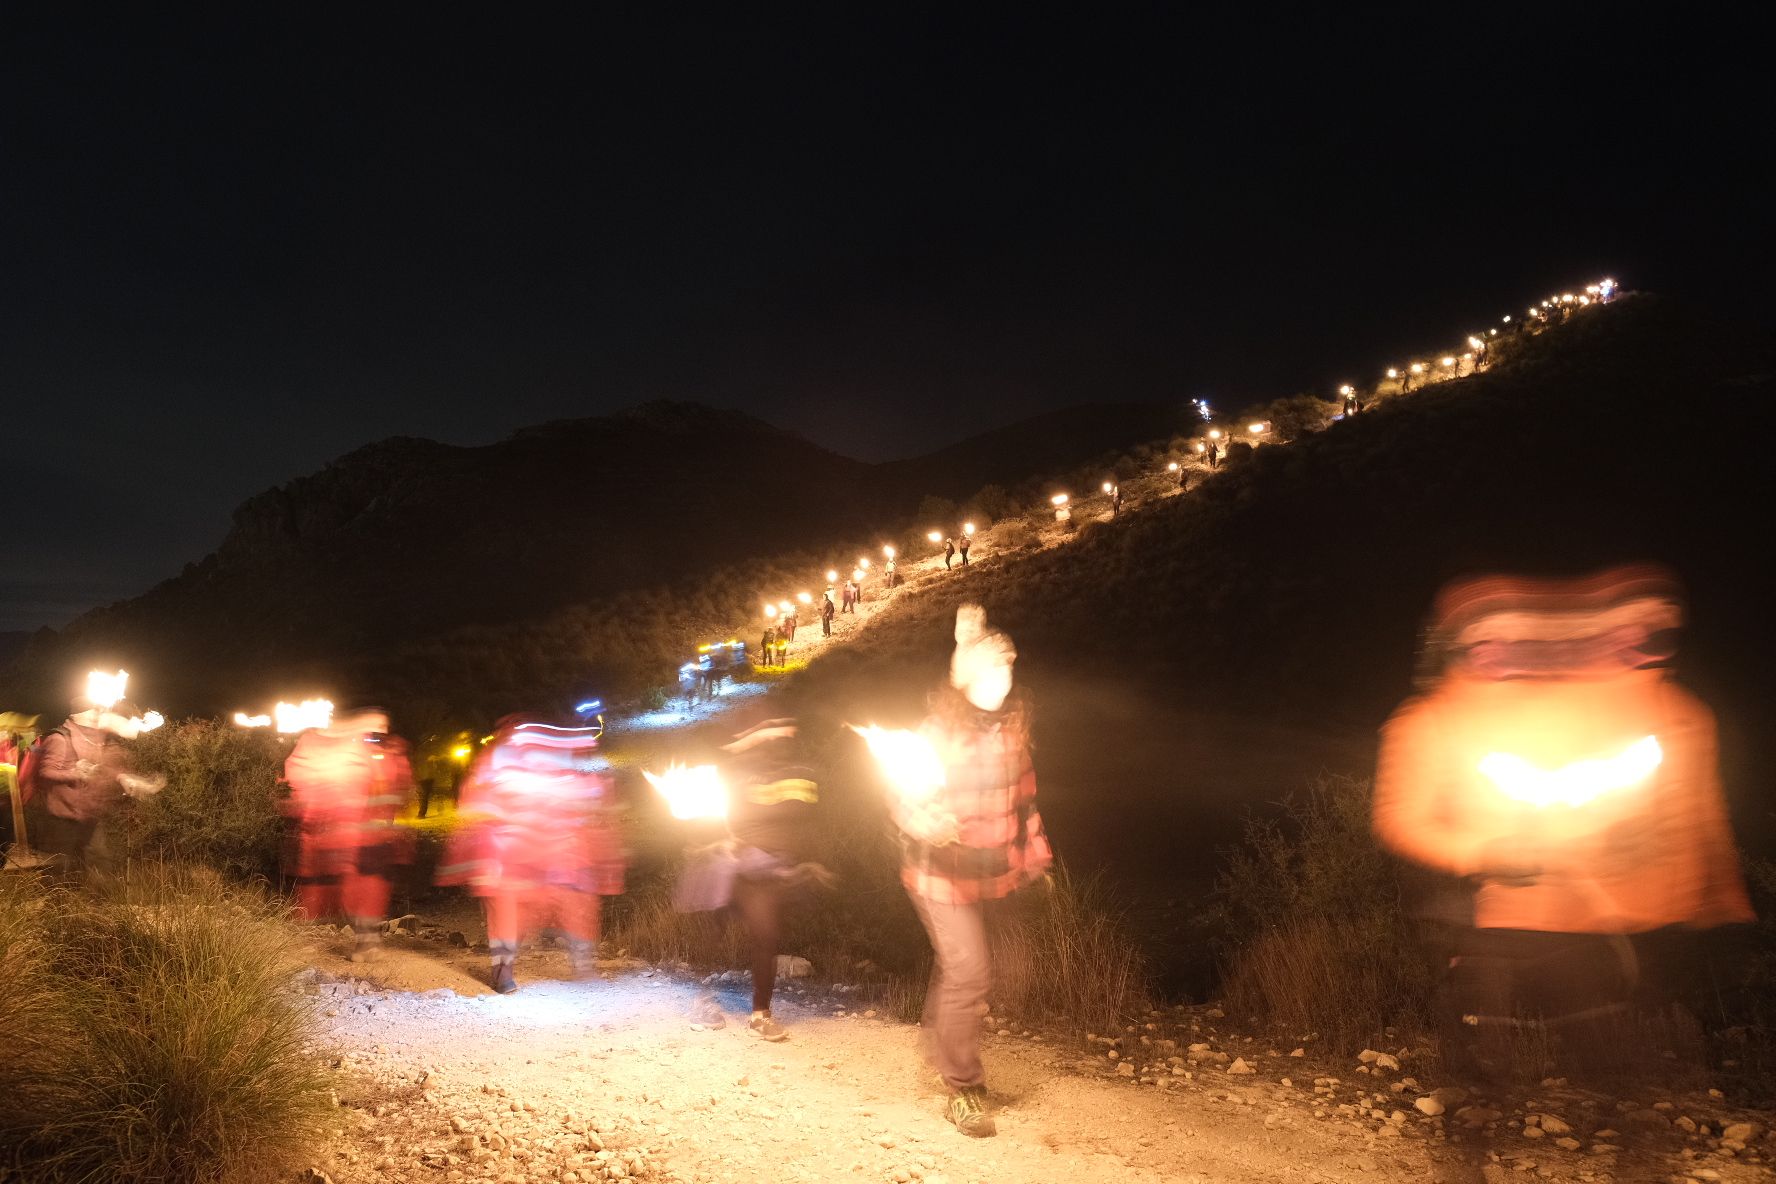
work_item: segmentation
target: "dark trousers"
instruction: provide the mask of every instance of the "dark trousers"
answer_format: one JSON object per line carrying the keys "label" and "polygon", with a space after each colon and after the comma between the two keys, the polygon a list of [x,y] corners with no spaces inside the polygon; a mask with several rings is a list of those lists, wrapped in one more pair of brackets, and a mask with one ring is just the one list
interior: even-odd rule
{"label": "dark trousers", "polygon": [[65,818],[50,813],[40,802],[28,810],[27,833],[32,847],[47,858],[50,879],[63,882],[79,878],[89,867],[106,863],[104,846],[95,844],[99,827],[99,820],[83,821]]}
{"label": "dark trousers", "polygon": [[823,615],[821,619],[823,632],[823,636],[830,637],[832,632],[832,619],[831,615]]}
{"label": "dark trousers", "polygon": [[786,890],[781,881],[774,878],[752,878],[738,876],[734,879],[732,902],[747,931],[750,943],[753,986],[753,1011],[769,1011],[774,990],[777,957],[781,943],[782,919]]}

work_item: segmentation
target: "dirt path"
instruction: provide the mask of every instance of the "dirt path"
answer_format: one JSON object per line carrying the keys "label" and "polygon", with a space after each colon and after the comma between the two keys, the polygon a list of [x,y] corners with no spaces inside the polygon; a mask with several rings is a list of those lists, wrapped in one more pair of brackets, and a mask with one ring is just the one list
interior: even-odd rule
{"label": "dirt path", "polygon": [[[716,985],[727,1027],[697,1029],[688,1016],[705,988],[695,978],[633,963],[607,964],[600,982],[552,981],[566,970],[559,951],[526,954],[518,966],[522,990],[508,998],[489,994],[479,980],[481,956],[405,939],[360,982],[345,978],[344,939],[321,955],[314,985],[347,1080],[335,1139],[317,1169],[335,1182],[660,1180],[686,1182],[847,1180],[963,1184],[1186,1182],[1305,1182],[1545,1179],[1583,1181],[1769,1179],[1754,1147],[1735,1157],[1680,1138],[1625,1135],[1604,1144],[1597,1128],[1616,1121],[1603,1102],[1563,1095],[1561,1104],[1581,1142],[1571,1151],[1525,1137],[1522,1119],[1493,1112],[1490,1131],[1417,1112],[1398,1072],[1365,1076],[1346,1066],[1337,1085],[1314,1086],[1329,1070],[1198,1022],[1203,1046],[1173,1071],[1134,1035],[1123,1037],[1140,1067],[1121,1070],[1095,1048],[1045,1034],[988,1034],[987,1056],[1001,1133],[992,1140],[965,1139],[941,1119],[942,1091],[918,1058],[915,1027],[854,1010],[845,991],[786,985],[776,1010],[793,1032],[787,1043],[765,1044],[746,1034],[744,984]],[[1405,1122],[1356,1114],[1359,1098],[1366,1107],[1404,1109]],[[1258,1066],[1251,1075],[1228,1072],[1229,1051]]]}

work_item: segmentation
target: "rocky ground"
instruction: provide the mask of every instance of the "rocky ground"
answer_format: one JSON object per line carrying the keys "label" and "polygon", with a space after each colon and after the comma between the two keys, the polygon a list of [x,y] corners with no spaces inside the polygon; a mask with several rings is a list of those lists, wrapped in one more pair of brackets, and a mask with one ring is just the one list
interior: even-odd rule
{"label": "rocky ground", "polygon": [[[342,1072],[335,1136],[307,1178],[346,1184],[371,1181],[824,1181],[943,1182],[1314,1181],[1753,1181],[1772,1177],[1764,1116],[1735,1111],[1708,1093],[1609,1097],[1550,1081],[1526,1094],[1473,1095],[1416,1081],[1413,1050],[1394,1048],[1334,1059],[1236,1034],[1213,1008],[1173,1008],[1113,1034],[1034,1032],[1003,1016],[983,1020],[1000,1133],[996,1139],[968,1140],[941,1119],[942,1091],[918,1058],[915,1027],[880,1016],[843,985],[784,984],[776,1011],[793,1032],[787,1043],[765,1044],[745,1032],[747,989],[741,974],[705,982],[685,969],[608,959],[598,981],[567,982],[564,953],[529,951],[519,961],[520,992],[496,997],[482,983],[484,956],[435,935],[393,938],[385,961],[365,967],[346,962],[347,938],[325,931],[304,981],[322,1011],[327,1043]],[[712,993],[727,1021],[716,1029],[706,1002]]]}

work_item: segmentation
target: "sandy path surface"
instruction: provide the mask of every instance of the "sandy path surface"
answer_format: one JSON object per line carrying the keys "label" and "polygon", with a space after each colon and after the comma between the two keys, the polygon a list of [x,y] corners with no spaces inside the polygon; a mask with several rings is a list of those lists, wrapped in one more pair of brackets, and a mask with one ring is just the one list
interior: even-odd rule
{"label": "sandy path surface", "polygon": [[[689,1016],[706,988],[696,978],[634,963],[606,963],[597,982],[564,982],[565,955],[554,950],[525,954],[519,962],[519,993],[492,996],[479,979],[483,956],[402,938],[387,961],[365,970],[339,960],[343,940],[320,955],[316,982],[328,1040],[345,1072],[336,1138],[316,1169],[338,1184],[374,1181],[876,1181],[963,1184],[1185,1182],[1502,1181],[1507,1179],[1752,1181],[1771,1178],[1754,1147],[1736,1157],[1667,1136],[1619,1135],[1615,1151],[1597,1151],[1596,1131],[1615,1120],[1607,1102],[1564,1094],[1561,1103],[1583,1143],[1570,1152],[1527,1137],[1506,1103],[1486,1130],[1417,1113],[1395,1074],[1357,1075],[1354,1064],[1337,1068],[1340,1083],[1314,1088],[1329,1068],[1205,1026],[1203,1046],[1235,1053],[1259,1068],[1243,1076],[1212,1060],[1173,1073],[1143,1048],[1123,1077],[1096,1047],[1052,1035],[987,1035],[987,1059],[1000,1132],[995,1139],[966,1139],[941,1118],[943,1093],[918,1056],[916,1027],[855,1010],[844,990],[786,985],[775,1009],[793,1033],[785,1044],[764,1044],[744,1031],[747,1001],[742,983],[716,985],[727,1027],[697,1030]],[[1382,1114],[1395,1107],[1411,1117],[1391,1124]]]}

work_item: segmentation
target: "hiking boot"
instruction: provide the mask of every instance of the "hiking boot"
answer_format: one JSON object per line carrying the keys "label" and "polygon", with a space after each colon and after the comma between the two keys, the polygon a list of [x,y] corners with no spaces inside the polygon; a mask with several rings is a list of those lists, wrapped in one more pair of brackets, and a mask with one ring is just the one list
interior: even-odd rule
{"label": "hiking boot", "polygon": [[788,1031],[772,1017],[769,1011],[754,1011],[748,1022],[747,1029],[750,1034],[768,1042],[781,1042],[788,1039]]}
{"label": "hiking boot", "polygon": [[517,988],[512,960],[500,959],[493,963],[491,982],[493,989],[500,994],[509,994],[515,992]]}
{"label": "hiking boot", "polygon": [[354,948],[348,960],[354,963],[367,963],[379,961],[385,956],[380,933],[357,931]]}
{"label": "hiking boot", "polygon": [[994,1120],[985,1112],[986,1092],[984,1086],[964,1087],[951,1096],[946,1109],[946,1118],[962,1133],[971,1137],[989,1137],[997,1134]]}

